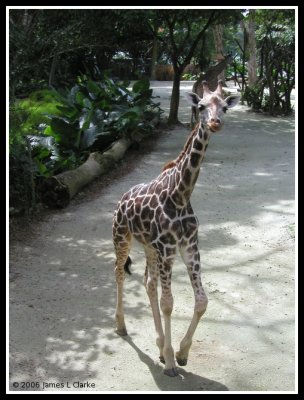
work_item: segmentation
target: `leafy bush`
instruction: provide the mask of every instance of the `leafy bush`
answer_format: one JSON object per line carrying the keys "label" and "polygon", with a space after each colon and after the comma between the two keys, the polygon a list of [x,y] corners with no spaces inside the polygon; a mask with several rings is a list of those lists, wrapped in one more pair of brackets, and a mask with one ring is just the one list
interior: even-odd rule
{"label": "leafy bush", "polygon": [[119,138],[126,136],[132,139],[150,133],[154,127],[152,121],[155,117],[159,117],[162,112],[158,103],[154,103],[149,80],[143,80],[135,82],[132,89],[128,89],[129,82],[116,83],[105,76],[99,83],[82,76],[71,90],[62,92],[48,91],[42,91],[34,92],[29,98],[18,103],[11,109],[10,122],[10,156],[11,178],[10,186],[11,203],[15,204],[19,198],[23,196],[24,204],[31,204],[37,200],[37,192],[36,188],[42,180],[65,170],[75,168],[84,162],[91,151],[103,151]]}
{"label": "leafy bush", "polygon": [[16,110],[19,114],[23,114],[27,116],[22,122],[19,129],[20,133],[27,134],[37,134],[42,133],[39,130],[39,125],[48,123],[49,119],[48,120],[47,114],[58,114],[57,106],[60,105],[58,93],[54,90],[40,90],[32,93],[28,98],[21,100],[17,101],[15,106]]}
{"label": "leafy bush", "polygon": [[188,80],[190,81],[194,81],[198,80],[201,74],[202,73],[194,74],[190,73],[186,73],[182,75],[182,79],[188,81]]}
{"label": "leafy bush", "polygon": [[28,98],[16,101],[13,105],[10,105],[9,122],[9,171],[10,169],[9,191],[10,205],[19,210],[28,211],[38,200],[38,196],[36,188],[40,180],[50,175],[55,171],[57,150],[54,146],[53,138],[43,138],[41,135],[49,120],[47,113],[59,113],[57,106],[60,105],[58,98],[58,94],[52,90],[40,90],[32,93]]}
{"label": "leafy bush", "polygon": [[9,198],[10,206],[12,206],[23,211],[28,209],[30,205],[35,203],[35,198],[33,198],[34,188],[33,189],[32,168],[31,159],[29,153],[27,142],[25,137],[20,130],[20,127],[26,122],[28,115],[26,112],[15,105],[10,107],[9,130]]}
{"label": "leafy bush", "polygon": [[152,102],[152,89],[149,88],[150,84],[148,80],[135,81],[131,91],[127,87],[129,82],[117,83],[106,77],[100,82],[95,82],[83,76],[69,92],[61,93],[61,105],[57,107],[60,115],[49,115],[50,121],[44,132],[43,136],[49,136],[54,138],[54,143],[57,147],[60,157],[59,169],[73,168],[82,163],[91,151],[103,151],[113,142],[123,136],[128,136],[132,138],[138,134],[148,134],[153,128],[151,122],[153,118],[161,113],[159,105]]}
{"label": "leafy bush", "polygon": [[290,104],[290,98],[286,99],[288,95],[288,90],[282,81],[280,82],[276,82],[275,90],[273,99],[271,99],[269,94],[269,90],[266,86],[266,80],[264,79],[255,84],[251,86],[247,86],[243,94],[243,98],[247,103],[249,107],[256,111],[262,111],[273,114],[279,114],[287,115],[292,112],[292,108]]}
{"label": "leafy bush", "polygon": [[247,101],[248,106],[253,108],[252,109],[256,111],[261,110],[266,107],[265,106],[265,100],[264,87],[261,83],[257,83],[257,84],[250,86],[246,86],[243,96],[243,100]]}

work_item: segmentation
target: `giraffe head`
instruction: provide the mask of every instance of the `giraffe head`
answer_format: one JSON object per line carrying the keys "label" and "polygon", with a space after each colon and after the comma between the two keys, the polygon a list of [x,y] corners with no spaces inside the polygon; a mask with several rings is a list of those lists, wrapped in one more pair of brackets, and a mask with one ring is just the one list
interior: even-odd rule
{"label": "giraffe head", "polygon": [[240,97],[236,95],[231,95],[224,99],[223,96],[223,81],[219,81],[216,90],[213,92],[210,90],[206,81],[202,81],[203,91],[203,96],[201,99],[196,93],[190,92],[186,93],[187,100],[192,106],[198,109],[199,117],[203,125],[207,127],[213,132],[219,131],[222,126],[222,119],[224,114],[228,109],[233,107],[237,105],[239,101]]}

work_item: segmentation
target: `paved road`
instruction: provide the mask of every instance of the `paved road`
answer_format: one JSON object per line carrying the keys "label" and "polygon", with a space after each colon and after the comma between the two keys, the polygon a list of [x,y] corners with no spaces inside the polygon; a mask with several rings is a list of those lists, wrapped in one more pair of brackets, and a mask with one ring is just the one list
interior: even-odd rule
{"label": "paved road", "polygon": [[[203,282],[209,298],[208,309],[196,332],[187,367],[179,368],[180,375],[175,379],[165,376],[159,363],[151,311],[142,282],[144,267],[143,250],[136,244],[131,253],[134,263],[132,277],[128,277],[126,283],[126,322],[130,337],[123,339],[114,333],[115,285],[113,271],[114,256],[111,239],[111,226],[113,211],[121,195],[133,185],[153,179],[166,161],[175,158],[182,148],[188,134],[187,129],[180,127],[163,134],[151,153],[142,158],[136,167],[127,174],[123,172],[98,195],[89,197],[87,201],[73,202],[67,209],[52,213],[46,221],[38,225],[34,235],[11,243],[10,252],[10,390],[56,390],[60,392],[73,390],[126,391],[295,391],[294,330],[295,274],[294,239],[295,206],[294,169],[295,143],[293,118],[271,118],[247,112],[245,106],[239,106],[227,113],[225,126],[222,132],[213,136],[191,201],[200,221],[200,246],[203,269]],[[172,332],[173,344],[176,349],[189,324],[193,306],[192,290],[182,261],[177,257],[173,273],[174,308],[172,318]],[[163,107],[168,110],[171,83],[151,82],[156,94],[160,94]],[[184,122],[190,122],[190,110],[182,98],[180,119]],[[184,83],[182,91],[190,88]]]}

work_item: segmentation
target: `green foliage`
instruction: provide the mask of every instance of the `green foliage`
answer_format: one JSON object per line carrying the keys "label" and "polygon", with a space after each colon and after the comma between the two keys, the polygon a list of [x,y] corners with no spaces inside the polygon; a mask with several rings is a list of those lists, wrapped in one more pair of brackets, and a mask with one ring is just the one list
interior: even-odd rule
{"label": "green foliage", "polygon": [[53,138],[44,138],[41,134],[49,120],[47,116],[48,113],[58,114],[57,106],[60,104],[58,100],[58,94],[52,90],[40,90],[34,92],[27,98],[16,102],[10,106],[9,121],[9,153],[10,175],[9,185],[10,205],[27,211],[34,206],[38,198],[36,187],[42,179],[51,175],[56,171],[58,156],[58,150],[54,144]]}
{"label": "green foliage", "polygon": [[254,93],[257,97],[255,100],[257,106],[263,110],[273,115],[282,114],[287,115],[291,113],[293,109],[290,98],[292,90],[295,84],[295,15],[294,10],[257,10],[257,23],[259,27],[256,31],[260,62],[260,79],[255,88],[254,88],[245,95],[251,99]]}
{"label": "green foliage", "polygon": [[30,94],[28,98],[20,100],[15,103],[18,104],[17,109],[15,106],[15,117],[17,112],[20,118],[22,114],[27,117],[22,119],[20,126],[18,131],[23,134],[39,134],[39,126],[48,123],[49,119],[48,120],[47,114],[58,114],[57,106],[60,105],[58,94],[53,90],[45,90],[36,91]]}
{"label": "green foliage", "polygon": [[[152,56],[153,39],[158,38],[157,62],[164,63],[174,59],[180,63],[190,51],[193,41],[214,12],[213,22],[230,26],[241,14],[240,10],[200,10],[157,10],[147,9],[143,10],[133,9],[128,10],[112,9],[92,10],[62,9],[13,9],[9,11],[10,90],[11,98],[26,95],[32,91],[50,86],[58,88],[71,86],[79,74],[86,74],[97,80],[99,71],[109,69],[119,78],[123,76],[133,79],[148,75]],[[200,40],[193,55],[203,69],[208,68],[213,47],[212,31],[206,30],[206,39]],[[176,47],[171,43],[169,28],[172,24],[176,25],[173,30]],[[130,60],[121,64],[115,61],[121,55],[121,59]]]}
{"label": "green foliage", "polygon": [[137,81],[133,86],[132,91],[127,88],[129,82],[117,83],[105,76],[100,82],[93,81],[84,76],[78,78],[78,82],[70,91],[66,91],[60,95],[61,104],[57,106],[58,112],[56,116],[49,114],[49,122],[44,131],[44,135],[54,138],[54,145],[58,150],[59,157],[57,158],[56,173],[69,168],[73,168],[82,163],[92,150],[104,151],[111,143],[124,135],[135,136],[139,133],[145,134],[151,132],[152,126],[150,122],[160,111],[159,106],[151,101],[152,91],[148,80]]}
{"label": "green foliage", "polygon": [[249,86],[246,87],[243,96],[243,100],[245,100],[250,108],[251,106],[253,110],[258,111],[265,109],[265,105],[266,97],[264,91],[264,86],[266,86],[259,83],[249,87]]}
{"label": "green foliage", "polygon": [[[158,104],[152,103],[152,93],[148,79],[135,82],[131,91],[127,87],[129,82],[117,83],[105,76],[99,83],[84,76],[78,79],[78,83],[69,91],[61,94],[61,105],[57,107],[60,113],[56,116],[48,115],[51,120],[44,132],[45,136],[52,136],[63,159],[66,154],[75,155],[68,160],[71,160],[70,167],[74,167],[83,161],[90,151],[96,150],[103,151],[114,141],[125,135],[133,137],[139,134],[149,133],[152,129],[151,120],[161,112]],[[69,163],[65,162],[64,169]]]}
{"label": "green foliage", "polygon": [[29,153],[26,139],[19,129],[19,127],[26,122],[28,115],[24,110],[15,105],[10,107],[9,122],[9,199],[10,207],[14,206],[16,209],[28,210],[30,205],[34,203],[35,199],[31,198],[34,190],[32,182],[32,165]]}
{"label": "green foliage", "polygon": [[192,81],[193,80],[197,80],[199,78],[200,74],[196,74],[186,73],[182,75],[182,79],[184,80],[188,80]]}
{"label": "green foliage", "polygon": [[34,92],[28,99],[18,102],[10,109],[10,147],[11,185],[10,192],[12,204],[18,204],[18,197],[23,199],[22,202],[30,207],[36,199],[37,187],[43,179],[68,169],[75,168],[85,161],[91,151],[103,151],[107,148],[116,140],[124,136],[135,138],[150,133],[153,128],[152,120],[162,112],[158,103],[154,103],[149,81],[145,79],[134,83],[132,89],[128,88],[129,82],[115,83],[105,75],[101,81],[94,81],[82,75],[71,89],[60,92],[50,91]]}
{"label": "green foliage", "polygon": [[[23,95],[27,95],[33,91],[38,89],[47,87],[49,82],[49,77],[54,56],[58,54],[58,64],[60,61],[60,68],[58,69],[57,80],[58,84],[62,80],[65,84],[71,81],[71,74],[68,69],[74,72],[73,65],[78,64],[77,53],[77,48],[83,44],[84,40],[82,28],[84,15],[75,10],[17,9],[11,9],[9,12],[9,36],[10,44],[9,48],[10,66],[10,93],[12,101],[16,96]],[[65,53],[73,51],[72,55],[68,57],[60,57],[61,53]]]}

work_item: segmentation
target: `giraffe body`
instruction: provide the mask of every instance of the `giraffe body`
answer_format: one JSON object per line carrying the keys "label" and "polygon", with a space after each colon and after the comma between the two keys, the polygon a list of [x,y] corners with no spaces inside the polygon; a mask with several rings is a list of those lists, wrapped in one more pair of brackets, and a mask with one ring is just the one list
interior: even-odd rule
{"label": "giraffe body", "polygon": [[[178,365],[186,365],[192,338],[201,316],[204,314],[208,302],[201,280],[200,255],[198,250],[198,220],[194,213],[190,200],[209,141],[211,133],[220,130],[221,123],[219,116],[229,104],[221,98],[220,93],[208,92],[206,98],[201,99],[194,93],[187,95],[193,106],[196,105],[200,111],[201,119],[190,135],[182,151],[176,159],[168,163],[163,170],[153,181],[134,186],[123,195],[113,216],[113,240],[116,254],[115,275],[117,284],[116,325],[118,334],[127,335],[123,312],[123,283],[125,274],[124,267],[128,259],[133,237],[142,244],[146,255],[146,270],[145,270],[144,283],[150,300],[157,335],[156,342],[160,351],[160,360],[165,363],[165,373],[170,376],[177,376],[174,354],[171,343],[171,313],[173,308],[173,298],[171,292],[172,267],[176,253],[179,251],[187,268],[195,298],[194,313],[187,332],[181,342],[179,351],[175,355]],[[161,284],[160,308],[158,303],[158,280]],[[164,330],[161,319],[160,308],[164,319]]]}

